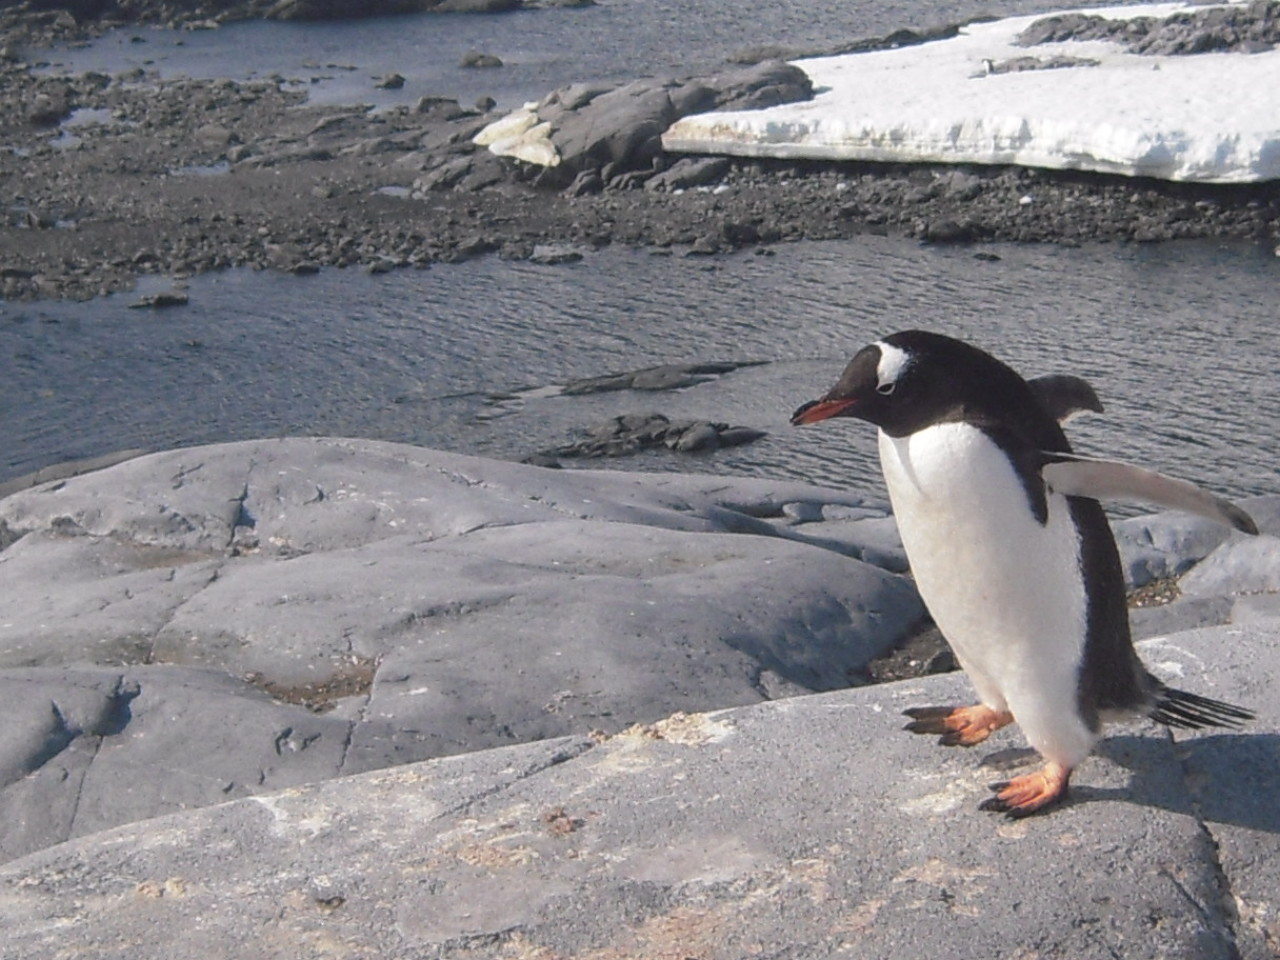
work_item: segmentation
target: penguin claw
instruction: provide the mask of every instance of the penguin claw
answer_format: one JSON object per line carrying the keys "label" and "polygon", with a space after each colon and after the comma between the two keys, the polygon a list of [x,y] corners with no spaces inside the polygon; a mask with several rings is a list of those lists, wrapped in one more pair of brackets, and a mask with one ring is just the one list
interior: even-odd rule
{"label": "penguin claw", "polygon": [[940,735],[938,744],[948,746],[972,746],[985,740],[991,733],[1012,722],[1014,718],[1008,711],[999,711],[981,704],[964,707],[928,707],[908,708],[903,714],[912,718],[912,722],[905,725],[904,729],[912,733]]}
{"label": "penguin claw", "polygon": [[1067,796],[1070,770],[1051,762],[1040,770],[1006,781],[991,784],[989,788],[995,791],[995,796],[986,799],[978,806],[981,811],[1004,813],[1010,818],[1019,819],[1049,808],[1061,802]]}

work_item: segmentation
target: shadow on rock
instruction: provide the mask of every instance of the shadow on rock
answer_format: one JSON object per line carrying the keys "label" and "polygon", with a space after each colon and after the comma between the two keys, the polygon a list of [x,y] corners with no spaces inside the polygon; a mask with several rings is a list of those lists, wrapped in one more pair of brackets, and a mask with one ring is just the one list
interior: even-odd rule
{"label": "shadow on rock", "polygon": [[1280,736],[1271,734],[1225,733],[1184,740],[1173,745],[1175,755],[1181,759],[1181,767],[1169,764],[1168,741],[1158,737],[1114,736],[1100,744],[1096,753],[1130,770],[1134,776],[1127,788],[1118,790],[1072,786],[1075,803],[1104,799],[1125,800],[1199,818],[1203,821],[1280,834],[1280,805],[1275,801],[1280,788]]}

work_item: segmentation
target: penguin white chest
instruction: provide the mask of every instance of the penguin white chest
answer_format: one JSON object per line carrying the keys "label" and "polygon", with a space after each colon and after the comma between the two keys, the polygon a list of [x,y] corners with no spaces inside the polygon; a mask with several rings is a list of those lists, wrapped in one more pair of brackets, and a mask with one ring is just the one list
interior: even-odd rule
{"label": "penguin white chest", "polygon": [[1078,678],[1086,637],[1088,599],[1080,564],[1080,539],[1065,496],[1047,493],[1048,518],[1042,525],[1033,511],[1027,490],[1004,451],[984,432],[965,423],[944,423],[896,439],[880,433],[879,444],[882,468],[906,552],[922,598],[986,704],[998,709],[1011,709],[1025,730],[1030,713],[1067,709],[1074,714]]}

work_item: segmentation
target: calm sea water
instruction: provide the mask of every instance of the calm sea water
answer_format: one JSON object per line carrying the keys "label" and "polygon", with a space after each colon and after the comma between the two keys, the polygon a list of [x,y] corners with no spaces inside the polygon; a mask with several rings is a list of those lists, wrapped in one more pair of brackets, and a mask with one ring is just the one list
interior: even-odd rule
{"label": "calm sea water", "polygon": [[[362,435],[512,459],[571,440],[583,427],[621,413],[651,411],[759,427],[770,436],[749,446],[698,456],[659,453],[591,465],[784,477],[880,490],[872,430],[854,420],[800,431],[786,422],[794,407],[828,388],[857,347],[894,330],[920,326],[971,339],[1030,375],[1070,371],[1094,382],[1108,413],[1074,419],[1070,432],[1083,452],[1134,460],[1239,495],[1276,491],[1280,444],[1280,403],[1274,398],[1280,355],[1275,333],[1280,262],[1265,248],[1198,243],[1067,248],[996,246],[997,261],[978,260],[969,249],[924,247],[909,241],[867,237],[852,241],[783,245],[771,257],[742,254],[709,261],[612,247],[574,264],[551,266],[486,259],[377,277],[336,269],[307,278],[241,271],[195,278],[187,307],[158,311],[128,310],[131,294],[88,303],[0,304],[1,481],[61,461],[137,446],[152,448],[287,434]],[[570,380],[659,364],[712,360],[766,361],[677,392],[559,396],[553,388]]]}
{"label": "calm sea water", "polygon": [[[827,389],[856,348],[888,332],[918,325],[965,337],[1000,355],[1026,373],[1073,372],[1091,379],[1109,407],[1106,416],[1075,419],[1070,431],[1084,452],[1135,460],[1237,495],[1277,491],[1280,407],[1274,397],[1280,354],[1274,334],[1280,263],[1267,248],[1199,243],[1152,246],[995,247],[999,261],[978,260],[970,249],[926,248],[907,241],[868,237],[851,242],[781,245],[770,257],[744,254],[708,261],[611,248],[571,265],[545,266],[488,259],[378,277],[342,270],[305,278],[236,271],[192,280],[188,307],[155,312],[126,309],[132,294],[88,303],[0,304],[0,481],[63,461],[134,447],[153,448],[285,434],[334,434],[398,440],[512,459],[571,440],[583,427],[620,413],[652,411],[759,427],[770,435],[747,447],[697,457],[660,453],[606,463],[610,466],[777,476],[880,489],[871,429],[853,422],[797,431],[786,423],[793,407]],[[809,47],[974,17],[1036,13],[1052,4],[1028,0],[939,3],[755,0],[605,0],[598,6],[487,17],[431,16],[334,24],[243,24],[209,32],[122,31],[86,48],[54,52],[50,69],[119,71],[137,65],[169,76],[295,76],[320,101],[388,103],[429,94],[519,102],[571,81],[704,72],[742,48],[769,43]],[[555,387],[569,380],[661,364],[710,360],[765,361],[676,393],[557,396]],[[499,55],[508,66],[492,71],[461,70],[456,61],[472,48]],[[375,91],[373,80],[395,70],[409,80],[399,93]]]}

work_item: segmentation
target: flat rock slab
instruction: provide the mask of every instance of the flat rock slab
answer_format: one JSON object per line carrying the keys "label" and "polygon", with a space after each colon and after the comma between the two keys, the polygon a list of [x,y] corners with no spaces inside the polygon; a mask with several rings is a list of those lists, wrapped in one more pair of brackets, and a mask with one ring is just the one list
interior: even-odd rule
{"label": "flat rock slab", "polygon": [[783,521],[798,505],[832,503],[876,513],[862,497],[799,484],[711,477],[560,471],[376,442],[290,438],[171,451],[18,492],[0,501],[0,688],[8,706],[0,743],[0,861],[116,824],[286,786],[430,758],[597,730],[610,733],[681,710],[705,710],[843,686],[914,628],[924,611],[909,580],[813,544]]}
{"label": "flat rock slab", "polygon": [[959,675],[803,697],[709,714],[677,715],[606,738],[569,737],[369,773],[125,826],[25,857],[0,868],[0,916],[7,958],[22,960],[70,952],[105,958],[290,958],[298,956],[609,958],[788,956],[1069,956],[1075,958],[1271,958],[1280,939],[1280,702],[1280,652],[1274,622],[1242,628],[1215,628],[1148,645],[1143,655],[1162,675],[1194,690],[1250,704],[1260,715],[1247,731],[1171,738],[1150,724],[1118,727],[1077,773],[1072,801],[1051,814],[1017,822],[975,811],[990,782],[1025,768],[1032,759],[1013,729],[970,751],[949,750],[900,730],[905,706],[965,701],[971,694]]}
{"label": "flat rock slab", "polygon": [[349,770],[352,739],[357,728],[368,742],[367,753],[379,751],[385,765],[398,759],[387,724],[361,723],[335,712],[318,714],[274,700],[236,678],[213,671],[167,666],[144,666],[127,668],[35,668],[0,670],[0,698],[5,704],[5,723],[0,729],[0,813],[6,825],[0,836],[0,862],[67,840],[165,812],[207,806],[234,798],[335,777]]}

